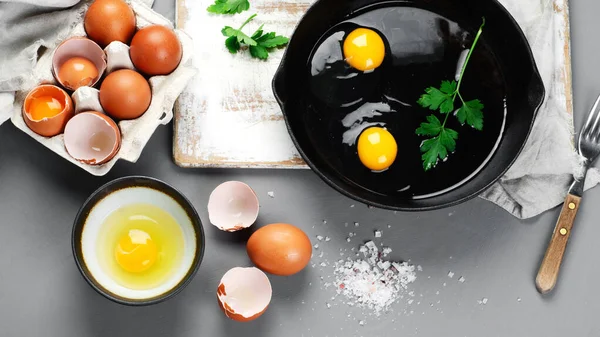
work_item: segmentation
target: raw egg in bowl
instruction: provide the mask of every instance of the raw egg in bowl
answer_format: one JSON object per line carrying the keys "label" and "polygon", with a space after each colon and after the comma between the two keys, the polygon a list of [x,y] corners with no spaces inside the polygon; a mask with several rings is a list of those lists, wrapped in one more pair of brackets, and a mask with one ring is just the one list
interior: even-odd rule
{"label": "raw egg in bowl", "polygon": [[75,261],[85,280],[100,294],[117,303],[128,305],[148,305],[163,301],[176,295],[190,282],[197,271],[203,257],[205,242],[204,230],[199,216],[187,198],[174,188],[161,181],[146,177],[133,176],[116,179],[101,187],[89,197],[76,216],[72,234],[72,245]]}

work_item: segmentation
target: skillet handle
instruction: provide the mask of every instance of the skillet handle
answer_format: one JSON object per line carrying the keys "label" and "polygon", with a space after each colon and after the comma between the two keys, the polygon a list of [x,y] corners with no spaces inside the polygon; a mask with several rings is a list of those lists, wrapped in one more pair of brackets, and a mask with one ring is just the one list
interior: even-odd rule
{"label": "skillet handle", "polygon": [[581,200],[581,198],[572,194],[568,194],[563,205],[563,207],[555,227],[550,241],[543,259],[535,281],[537,290],[543,294],[550,292],[555,286],[557,281],[560,268],[568,241]]}

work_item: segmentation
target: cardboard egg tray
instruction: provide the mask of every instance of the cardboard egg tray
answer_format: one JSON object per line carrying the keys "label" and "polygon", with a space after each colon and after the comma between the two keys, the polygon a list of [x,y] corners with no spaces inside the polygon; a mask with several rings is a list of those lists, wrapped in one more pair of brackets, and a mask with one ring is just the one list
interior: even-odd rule
{"label": "cardboard egg tray", "polygon": [[[90,165],[78,161],[69,155],[64,146],[63,133],[53,137],[44,137],[37,134],[27,127],[22,115],[22,106],[25,98],[29,91],[40,84],[52,84],[60,86],[52,75],[52,58],[56,48],[47,51],[42,54],[34,70],[35,81],[22,90],[16,93],[11,120],[15,126],[49,149],[93,175],[100,176],[107,174],[118,160],[122,159],[134,163],[138,160],[146,144],[158,126],[168,124],[173,117],[173,106],[177,98],[197,71],[192,65],[193,53],[193,45],[191,37],[182,31],[174,28],[172,23],[139,0],[127,1],[135,12],[137,29],[156,24],[164,25],[174,30],[182,45],[183,55],[179,65],[170,75],[149,77],[149,81],[152,92],[152,101],[147,111],[137,119],[125,120],[118,122],[122,137],[121,147],[116,156],[106,163],[101,165]],[[82,15],[80,21],[64,39],[79,36],[86,37]],[[106,77],[112,69],[107,70],[102,77]],[[80,107],[74,106],[77,112],[83,111]],[[101,81],[95,86],[98,89]],[[57,46],[63,41],[57,41]],[[87,90],[93,93],[97,90]],[[75,104],[77,99],[73,99]]]}

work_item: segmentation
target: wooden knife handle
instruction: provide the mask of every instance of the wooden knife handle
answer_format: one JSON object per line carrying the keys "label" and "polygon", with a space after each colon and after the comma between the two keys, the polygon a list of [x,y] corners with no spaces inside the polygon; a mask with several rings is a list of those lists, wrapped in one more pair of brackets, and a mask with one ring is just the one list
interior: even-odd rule
{"label": "wooden knife handle", "polygon": [[568,194],[564,203],[559,217],[555,227],[550,241],[543,259],[535,281],[538,291],[543,294],[550,292],[556,284],[561,264],[567,244],[575,219],[582,198],[571,194]]}

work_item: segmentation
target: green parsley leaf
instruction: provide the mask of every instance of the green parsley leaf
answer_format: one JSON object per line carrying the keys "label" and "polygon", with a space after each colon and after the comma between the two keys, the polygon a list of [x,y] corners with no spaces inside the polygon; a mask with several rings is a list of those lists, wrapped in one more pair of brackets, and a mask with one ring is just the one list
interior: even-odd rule
{"label": "green parsley leaf", "polygon": [[457,82],[455,81],[448,81],[444,80],[446,81],[442,81],[440,88],[440,92],[441,91],[446,94],[451,95],[452,95],[456,92],[457,88]]}
{"label": "green parsley leaf", "polygon": [[483,114],[482,110],[484,106],[479,99],[469,101],[465,102],[461,108],[457,111],[456,116],[460,123],[462,124],[466,123],[477,130],[483,130]]}
{"label": "green parsley leaf", "polygon": [[449,82],[445,81],[442,83],[441,90],[434,87],[430,87],[424,90],[426,93],[422,95],[418,101],[418,104],[425,108],[429,108],[431,110],[437,110],[439,109],[441,113],[448,113],[454,111],[454,92],[452,91],[448,92],[452,87],[456,88],[456,81],[453,85]]}
{"label": "green parsley leaf", "polygon": [[256,58],[263,59],[267,59],[269,54],[269,49],[282,46],[287,44],[289,40],[288,37],[278,36],[273,32],[263,34],[262,26],[251,36],[256,42],[256,46],[250,46],[249,49],[251,56]]}
{"label": "green parsley leaf", "polygon": [[421,123],[419,128],[415,131],[417,135],[428,136],[435,136],[439,135],[442,129],[443,128],[441,123],[437,117],[433,115],[426,116],[428,123]]}
{"label": "green parsley leaf", "polygon": [[214,4],[213,4],[207,8],[207,12],[218,14],[231,14],[240,13],[250,8],[250,4],[248,0],[215,0]]}
{"label": "green parsley leaf", "polygon": [[435,167],[439,160],[443,160],[448,157],[448,153],[454,151],[456,144],[455,140],[459,137],[456,131],[442,127],[438,136],[426,140],[422,143],[421,147],[423,166],[424,170],[427,171]]}
{"label": "green parsley leaf", "polygon": [[229,26],[225,26],[221,31],[224,36],[229,37],[236,36],[238,31],[238,30],[235,29]]}
{"label": "green parsley leaf", "polygon": [[267,49],[260,45],[256,45],[258,46],[250,46],[249,49],[251,56],[255,58],[263,59],[263,60],[268,58],[268,54],[269,56]]}
{"label": "green parsley leaf", "polygon": [[236,36],[232,36],[228,38],[227,38],[225,42],[225,44],[228,50],[232,53],[234,53],[234,54],[238,52],[240,48],[240,44]]}
{"label": "green parsley leaf", "polygon": [[257,39],[258,44],[266,48],[273,48],[282,46],[286,45],[289,41],[289,38],[282,36],[276,36],[274,32],[273,32],[266,34]]}
{"label": "green parsley leaf", "polygon": [[247,19],[238,30],[226,25],[221,31],[223,35],[227,37],[225,44],[226,48],[232,53],[237,53],[241,48],[242,44],[247,45],[251,56],[260,59],[267,59],[269,55],[269,49],[286,45],[289,40],[287,37],[279,36],[274,32],[264,33],[262,24],[250,37],[242,31],[245,25],[251,21],[256,15],[256,13]]}

